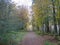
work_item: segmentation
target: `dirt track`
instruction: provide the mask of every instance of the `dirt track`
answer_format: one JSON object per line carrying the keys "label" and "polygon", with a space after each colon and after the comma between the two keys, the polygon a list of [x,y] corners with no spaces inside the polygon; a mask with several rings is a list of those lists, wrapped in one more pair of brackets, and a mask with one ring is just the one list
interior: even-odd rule
{"label": "dirt track", "polygon": [[22,45],[44,45],[44,41],[45,41],[43,37],[39,37],[33,32],[29,32],[28,34],[24,36],[24,38],[22,42]]}

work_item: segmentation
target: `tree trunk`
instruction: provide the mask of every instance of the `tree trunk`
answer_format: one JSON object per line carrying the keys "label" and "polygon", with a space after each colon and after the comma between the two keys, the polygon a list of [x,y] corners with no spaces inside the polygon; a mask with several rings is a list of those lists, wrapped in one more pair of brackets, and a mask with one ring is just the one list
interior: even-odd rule
{"label": "tree trunk", "polygon": [[60,35],[60,18],[58,18],[58,22],[59,28],[59,37]]}
{"label": "tree trunk", "polygon": [[50,32],[49,29],[49,21],[47,21],[46,24],[46,32],[49,33]]}
{"label": "tree trunk", "polygon": [[57,35],[57,28],[56,23],[56,19],[55,14],[56,16],[55,9],[55,3],[54,5],[55,1],[53,0],[52,1],[53,11],[53,15],[54,27],[55,32]]}

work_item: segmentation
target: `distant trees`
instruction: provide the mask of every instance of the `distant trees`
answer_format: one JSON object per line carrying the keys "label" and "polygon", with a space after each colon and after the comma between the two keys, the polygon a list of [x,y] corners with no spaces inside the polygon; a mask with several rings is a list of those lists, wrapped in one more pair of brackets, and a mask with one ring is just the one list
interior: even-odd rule
{"label": "distant trees", "polygon": [[[20,27],[25,29],[26,29],[27,24],[28,20],[28,12],[27,7],[22,6],[18,6],[18,9],[16,10],[17,12],[17,16],[19,19],[21,23],[20,22]],[[21,26],[22,26],[23,27],[21,27]]]}

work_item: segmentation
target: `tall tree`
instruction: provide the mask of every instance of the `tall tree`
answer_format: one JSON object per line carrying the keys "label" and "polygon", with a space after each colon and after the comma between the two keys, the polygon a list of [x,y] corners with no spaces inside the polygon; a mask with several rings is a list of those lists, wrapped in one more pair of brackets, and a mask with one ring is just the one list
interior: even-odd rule
{"label": "tall tree", "polygon": [[9,5],[11,0],[0,0],[0,32],[3,33],[5,32],[5,28],[9,27],[8,26],[8,22],[7,24],[8,20],[7,21],[8,17],[7,19],[9,11],[9,9],[8,11]]}
{"label": "tall tree", "polygon": [[[34,19],[36,23],[37,25],[38,23],[38,27],[45,25],[44,24],[44,20],[46,23],[46,28],[47,26],[46,31],[49,32],[49,20],[46,21],[45,18],[47,18],[48,20],[49,14],[49,10],[48,12],[49,8],[48,7],[50,3],[48,0],[33,0],[33,6],[34,16],[35,18]],[[43,28],[43,27],[42,26],[42,28]]]}
{"label": "tall tree", "polygon": [[57,28],[56,21],[56,17],[55,6],[55,0],[52,0],[53,11],[53,15],[54,27],[55,32],[57,35]]}

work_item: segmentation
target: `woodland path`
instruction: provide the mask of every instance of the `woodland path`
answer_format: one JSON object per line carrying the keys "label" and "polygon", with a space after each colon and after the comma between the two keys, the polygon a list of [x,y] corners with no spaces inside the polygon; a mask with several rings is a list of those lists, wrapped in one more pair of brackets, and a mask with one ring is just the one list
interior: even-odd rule
{"label": "woodland path", "polygon": [[38,36],[33,32],[28,32],[24,37],[22,41],[22,45],[44,45],[45,40],[42,36]]}

